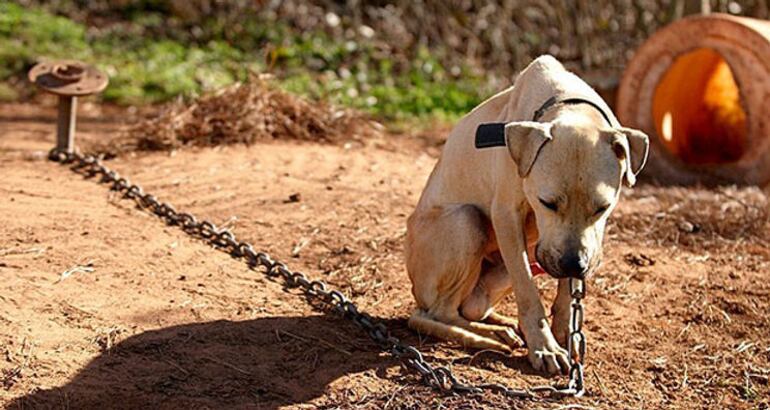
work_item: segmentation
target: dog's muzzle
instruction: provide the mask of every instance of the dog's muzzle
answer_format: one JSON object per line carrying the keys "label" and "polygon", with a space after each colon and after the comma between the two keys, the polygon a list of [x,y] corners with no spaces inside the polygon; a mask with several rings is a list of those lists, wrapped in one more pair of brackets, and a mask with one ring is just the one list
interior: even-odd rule
{"label": "dog's muzzle", "polygon": [[559,259],[559,269],[564,277],[579,279],[584,279],[589,271],[590,265],[587,260],[581,257],[578,253],[572,252],[567,252]]}
{"label": "dog's muzzle", "polygon": [[564,253],[560,256],[555,255],[552,253],[542,252],[538,243],[535,250],[535,257],[537,261],[542,267],[546,273],[557,279],[571,278],[580,279],[585,279],[595,266],[589,259],[581,256],[580,252],[571,251]]}

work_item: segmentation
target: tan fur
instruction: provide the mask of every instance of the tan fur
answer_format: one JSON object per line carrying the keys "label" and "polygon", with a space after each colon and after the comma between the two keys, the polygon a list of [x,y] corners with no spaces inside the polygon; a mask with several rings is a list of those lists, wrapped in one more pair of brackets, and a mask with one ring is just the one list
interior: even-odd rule
{"label": "tan fur", "polygon": [[[588,105],[558,106],[548,111],[538,124],[531,122],[533,112],[551,96],[580,93],[602,104],[607,112],[612,113],[592,89],[549,55],[537,59],[521,73],[512,87],[490,98],[460,120],[449,136],[441,158],[432,173],[415,210],[407,220],[406,263],[417,307],[408,324],[417,331],[443,339],[456,341],[467,347],[508,351],[522,344],[512,330],[518,322],[494,312],[494,307],[511,292],[515,293],[519,314],[519,323],[529,350],[528,358],[534,367],[553,373],[566,371],[568,363],[566,352],[557,341],[564,343],[568,332],[569,308],[568,279],[561,279],[553,310],[555,338],[529,271],[529,262],[535,258],[553,275],[561,274],[558,261],[569,245],[593,268],[599,263],[604,225],[618,198],[620,184],[627,172],[637,173],[643,160],[635,157],[646,143],[638,131],[610,128],[596,109]],[[475,150],[473,140],[478,125],[487,122],[505,122],[509,149]],[[557,213],[547,209],[538,201],[544,196],[564,204]],[[617,142],[632,131],[636,141],[620,146]],[[595,209],[610,206],[599,215]]]}

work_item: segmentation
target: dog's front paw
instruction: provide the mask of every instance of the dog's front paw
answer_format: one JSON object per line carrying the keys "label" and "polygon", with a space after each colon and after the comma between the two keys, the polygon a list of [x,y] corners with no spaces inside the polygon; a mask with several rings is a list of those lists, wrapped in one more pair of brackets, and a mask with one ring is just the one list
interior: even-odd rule
{"label": "dog's front paw", "polygon": [[501,326],[501,329],[494,334],[505,344],[513,349],[519,348],[525,345],[524,341],[516,332],[513,328]]}
{"label": "dog's front paw", "polygon": [[555,341],[551,342],[537,348],[533,347],[529,347],[528,358],[532,366],[539,371],[544,371],[550,374],[567,374],[569,370],[568,352]]}
{"label": "dog's front paw", "polygon": [[569,363],[568,352],[558,344],[548,327],[540,328],[532,332],[525,333],[529,350],[528,355],[529,362],[536,370],[546,372],[549,374],[567,374],[569,370]]}

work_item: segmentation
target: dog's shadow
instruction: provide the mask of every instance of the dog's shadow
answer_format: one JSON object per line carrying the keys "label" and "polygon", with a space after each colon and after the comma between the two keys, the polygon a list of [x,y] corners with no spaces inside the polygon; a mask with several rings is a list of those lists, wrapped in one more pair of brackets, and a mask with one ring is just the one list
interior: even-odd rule
{"label": "dog's shadow", "polygon": [[[375,344],[367,339],[366,334],[345,320],[335,315],[318,315],[306,317],[272,317],[237,322],[219,321],[189,324],[148,331],[128,338],[96,357],[65,385],[55,388],[35,391],[10,403],[9,408],[80,408],[84,409],[145,408],[274,408],[308,401],[322,395],[327,385],[340,377],[374,368],[379,377],[388,378],[384,369],[397,364],[396,359],[380,352]],[[385,324],[402,328],[393,321]]]}
{"label": "dog's shadow", "polygon": [[[379,378],[397,378],[396,383],[407,383],[400,372],[390,377],[385,369],[397,365],[398,361],[380,350],[362,331],[334,313],[313,316],[273,317],[241,321],[218,321],[188,324],[147,331],[127,338],[95,358],[67,383],[59,387],[34,391],[11,402],[7,408],[81,408],[85,409],[122,408],[251,408],[271,409],[307,402],[324,394],[328,384],[344,376],[372,369]],[[486,368],[493,361],[499,361],[526,374],[533,371],[524,358],[483,354],[471,361],[472,351],[465,359],[454,361]],[[407,329],[405,320],[384,320],[384,324],[407,343],[418,344],[418,337]]]}

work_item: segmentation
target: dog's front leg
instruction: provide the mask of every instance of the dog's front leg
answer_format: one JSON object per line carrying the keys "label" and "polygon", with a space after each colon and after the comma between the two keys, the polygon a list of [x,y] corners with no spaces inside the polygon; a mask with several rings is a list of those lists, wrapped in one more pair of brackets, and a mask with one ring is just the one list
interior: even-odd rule
{"label": "dog's front leg", "polygon": [[544,370],[551,374],[564,373],[568,371],[569,364],[567,352],[559,344],[554,337],[547,320],[544,308],[540,300],[539,293],[532,278],[526,253],[526,241],[524,229],[526,210],[506,209],[498,209],[493,205],[491,215],[501,254],[506,267],[513,280],[513,288],[518,308],[520,325],[528,346],[528,358],[533,367],[538,370]]}

